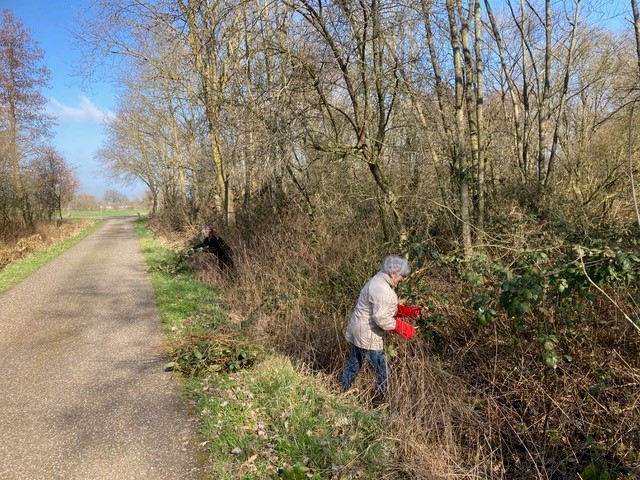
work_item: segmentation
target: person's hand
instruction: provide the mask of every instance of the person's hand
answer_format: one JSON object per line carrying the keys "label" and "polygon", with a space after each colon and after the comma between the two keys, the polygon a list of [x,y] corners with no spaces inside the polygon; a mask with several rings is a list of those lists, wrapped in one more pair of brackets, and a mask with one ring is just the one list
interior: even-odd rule
{"label": "person's hand", "polygon": [[422,307],[416,306],[407,306],[399,304],[397,308],[397,315],[402,317],[411,318],[415,318],[419,316],[422,311]]}
{"label": "person's hand", "polygon": [[411,339],[416,333],[417,329],[412,325],[396,317],[396,327],[391,331],[400,335],[407,340]]}

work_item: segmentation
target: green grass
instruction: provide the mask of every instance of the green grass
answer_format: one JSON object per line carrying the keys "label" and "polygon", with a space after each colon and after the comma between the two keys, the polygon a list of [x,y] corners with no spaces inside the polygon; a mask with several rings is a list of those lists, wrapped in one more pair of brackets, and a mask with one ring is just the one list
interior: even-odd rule
{"label": "green grass", "polygon": [[151,237],[143,219],[136,224],[146,262],[151,276],[159,310],[171,347],[169,351],[176,370],[183,374],[186,395],[193,401],[200,423],[201,444],[206,448],[208,478],[218,480],[244,479],[248,480],[285,479],[295,480],[339,478],[403,478],[391,460],[393,444],[383,433],[384,418],[381,412],[363,408],[350,397],[343,399],[333,394],[317,378],[302,374],[287,358],[264,351],[264,347],[244,336],[244,331],[225,323],[225,310],[219,301],[220,292],[196,280],[184,256],[167,248]]}
{"label": "green grass", "polygon": [[100,218],[124,216],[136,216],[139,214],[145,216],[148,214],[148,210],[108,210],[105,209],[101,210],[70,210],[67,214],[67,211],[63,211],[64,218]]}
{"label": "green grass", "polygon": [[210,287],[195,279],[191,269],[185,258],[179,252],[175,252],[154,240],[145,226],[145,221],[141,220],[136,223],[136,228],[148,271],[151,277],[160,316],[167,333],[172,336],[187,335],[201,335],[215,328],[224,318],[224,312],[219,302],[217,293]]}
{"label": "green grass", "polygon": [[4,292],[29,276],[37,270],[77,243],[98,228],[103,222],[97,221],[88,227],[72,237],[66,239],[55,244],[49,248],[35,252],[30,256],[18,261],[10,263],[0,271],[0,293]]}
{"label": "green grass", "polygon": [[384,478],[392,466],[388,459],[392,443],[383,437],[380,414],[341,401],[314,378],[302,374],[285,358],[272,354],[252,369],[246,369],[233,375],[193,378],[188,385],[191,397],[196,403],[202,424],[202,432],[210,452],[212,478],[221,480],[242,479],[252,480],[273,479]]}

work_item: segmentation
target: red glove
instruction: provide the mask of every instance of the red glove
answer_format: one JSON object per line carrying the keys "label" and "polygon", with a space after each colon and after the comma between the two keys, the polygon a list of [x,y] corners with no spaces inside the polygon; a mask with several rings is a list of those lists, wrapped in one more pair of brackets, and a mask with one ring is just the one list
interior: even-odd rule
{"label": "red glove", "polygon": [[411,339],[416,333],[416,328],[410,324],[401,320],[396,316],[396,327],[391,331],[400,335],[407,340]]}
{"label": "red glove", "polygon": [[421,313],[423,307],[415,306],[407,306],[398,304],[397,309],[397,315],[401,317],[414,318],[418,317]]}

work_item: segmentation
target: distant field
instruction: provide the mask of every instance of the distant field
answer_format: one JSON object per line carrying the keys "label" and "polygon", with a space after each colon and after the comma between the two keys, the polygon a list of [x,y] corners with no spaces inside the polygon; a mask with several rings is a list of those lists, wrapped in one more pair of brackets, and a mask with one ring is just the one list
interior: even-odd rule
{"label": "distant field", "polygon": [[68,214],[64,211],[64,218],[102,218],[107,217],[130,216],[137,216],[139,212],[141,215],[147,215],[149,210],[101,210],[71,210]]}

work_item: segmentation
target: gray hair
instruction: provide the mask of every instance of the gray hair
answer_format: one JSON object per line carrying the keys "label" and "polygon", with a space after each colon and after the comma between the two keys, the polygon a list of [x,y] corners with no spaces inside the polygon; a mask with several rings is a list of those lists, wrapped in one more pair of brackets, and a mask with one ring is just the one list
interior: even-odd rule
{"label": "gray hair", "polygon": [[385,258],[381,266],[380,270],[385,273],[390,275],[391,273],[398,275],[407,276],[411,270],[409,264],[407,260],[397,255],[390,255]]}
{"label": "gray hair", "polygon": [[217,236],[217,232],[216,231],[211,225],[206,225],[201,229],[202,233],[205,237],[212,236]]}

